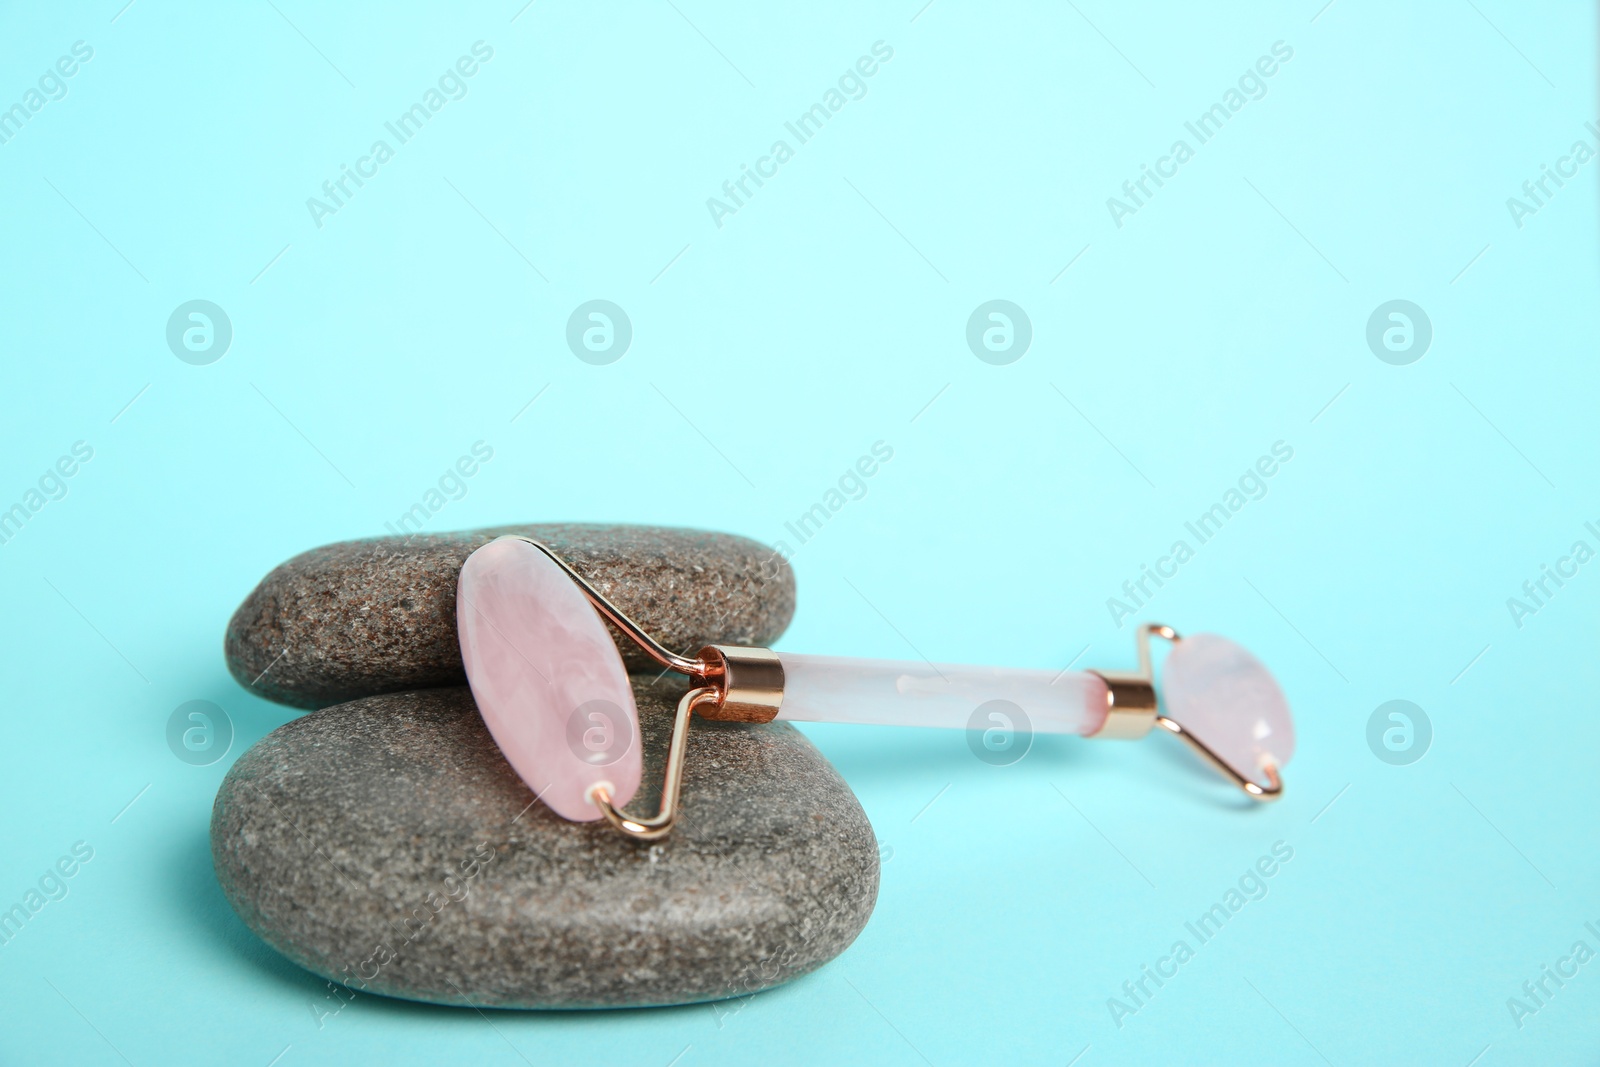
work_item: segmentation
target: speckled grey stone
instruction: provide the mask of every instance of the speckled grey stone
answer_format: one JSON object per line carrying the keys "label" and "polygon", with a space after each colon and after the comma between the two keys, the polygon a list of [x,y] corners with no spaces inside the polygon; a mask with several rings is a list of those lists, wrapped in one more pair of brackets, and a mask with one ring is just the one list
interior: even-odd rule
{"label": "speckled grey stone", "polygon": [[[243,686],[266,698],[300,707],[323,707],[367,695],[465,683],[455,621],[457,579],[464,560],[475,549],[500,534],[520,533],[544,540],[603,593],[671,650],[693,654],[710,642],[770,646],[788,625],[795,607],[794,575],[785,561],[759,542],[728,534],[650,526],[555,524],[494,527],[480,530],[339,542],[300,554],[270,572],[237,609],[226,630],[225,654],[229,670]],[[633,644],[614,633],[631,668],[644,670],[651,664]]]}
{"label": "speckled grey stone", "polygon": [[[214,805],[211,833],[214,866],[226,896],[249,927],[293,962],[357,990],[444,1004],[532,1008],[594,1008],[682,1004],[749,994],[808,973],[844,951],[864,927],[876,900],[880,867],[874,834],[853,793],[811,743],[787,724],[752,725],[693,721],[679,826],[655,845],[626,839],[604,823],[566,823],[537,802],[494,747],[466,688],[451,688],[372,697],[310,714],[276,729],[238,760],[227,775]],[[629,810],[654,812],[675,692],[640,675],[637,679],[647,782]]]}

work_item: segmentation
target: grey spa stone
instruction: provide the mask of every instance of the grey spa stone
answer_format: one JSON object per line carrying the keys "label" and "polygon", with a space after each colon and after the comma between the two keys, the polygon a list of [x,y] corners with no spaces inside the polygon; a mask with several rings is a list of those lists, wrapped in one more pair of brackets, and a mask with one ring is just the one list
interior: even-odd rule
{"label": "grey spa stone", "polygon": [[[370,697],[307,715],[278,728],[243,755],[229,771],[215,801],[210,836],[216,873],[230,904],[256,934],[300,966],[355,990],[441,1004],[507,1008],[610,1008],[682,1004],[746,995],[802,976],[844,952],[863,928],[876,902],[880,864],[873,830],[851,790],[809,741],[787,724],[691,723],[680,822],[668,838],[653,844],[632,841],[603,823],[566,823],[538,802],[501,756],[464,687]],[[654,813],[677,688],[671,680],[636,678],[646,778],[629,811]]]}
{"label": "grey spa stone", "polygon": [[[789,624],[796,602],[792,569],[770,548],[741,536],[685,529],[619,525],[551,524],[497,527],[463,532],[373,538],[335,543],[305,552],[278,566],[247,596],[226,627],[225,654],[230,673],[246,688],[265,698],[300,707],[322,707],[373,694],[465,683],[455,621],[457,579],[464,560],[474,549],[501,534],[520,533],[545,541],[603,593],[671,650],[692,654],[709,643],[771,645]],[[630,668],[647,669],[651,661],[614,631]]]}

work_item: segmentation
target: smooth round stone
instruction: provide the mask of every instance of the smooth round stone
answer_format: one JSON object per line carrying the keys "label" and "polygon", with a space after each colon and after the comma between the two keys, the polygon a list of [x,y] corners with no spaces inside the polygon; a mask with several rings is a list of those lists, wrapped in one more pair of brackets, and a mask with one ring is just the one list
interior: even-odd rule
{"label": "smooth round stone", "polygon": [[[457,579],[462,565],[474,549],[505,533],[523,534],[545,541],[618,606],[670,648],[691,654],[710,643],[769,646],[780,636],[794,614],[795,586],[792,570],[770,547],[730,534],[649,526],[553,524],[496,527],[469,531],[340,542],[308,551],[273,569],[245,599],[226,628],[225,653],[230,672],[244,687],[265,698],[300,707],[322,707],[373,694],[466,683],[456,626]],[[652,664],[632,643],[613,631],[629,666],[643,671]]]}
{"label": "smooth round stone", "polygon": [[1162,668],[1161,689],[1166,715],[1181,725],[1247,778],[1260,781],[1265,766],[1284,767],[1294,753],[1294,728],[1288,703],[1276,680],[1256,657],[1237,643],[1215,634],[1201,633],[1185,636],[1174,644]]}
{"label": "smooth round stone", "polygon": [[[278,728],[243,755],[227,774],[213,808],[211,840],[218,881],[237,913],[267,943],[306,969],[360,991],[444,1004],[523,1008],[636,1007],[688,1003],[745,995],[807,974],[845,950],[869,920],[879,885],[878,847],[865,814],[837,772],[793,726],[692,722],[679,825],[654,845],[625,838],[605,823],[568,823],[537,801],[499,754],[465,687],[371,697],[313,713]],[[635,679],[645,751],[645,780],[629,810],[653,814],[677,689]]]}

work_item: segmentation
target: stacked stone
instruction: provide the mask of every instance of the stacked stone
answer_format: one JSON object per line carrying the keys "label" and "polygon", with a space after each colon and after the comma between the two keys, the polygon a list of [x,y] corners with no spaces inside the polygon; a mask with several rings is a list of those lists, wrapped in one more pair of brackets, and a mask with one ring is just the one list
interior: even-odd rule
{"label": "stacked stone", "polygon": [[[793,726],[693,722],[679,823],[668,838],[650,845],[626,838],[603,822],[566,822],[541,805],[496,749],[466,688],[455,624],[456,579],[467,554],[502,533],[540,538],[666,646],[691,652],[709,643],[770,645],[790,622],[795,600],[793,572],[766,547],[731,535],[652,527],[544,525],[344,542],[306,552],[273,570],[244,601],[227,627],[228,666],[240,683],[267,699],[317,710],[274,731],[236,760],[215,799],[211,833],[214,863],[224,892],[247,926],[297,964],[354,990],[436,1003],[509,1008],[602,1008],[680,1004],[746,995],[805,975],[844,951],[864,927],[877,897],[877,843],[860,804],[830,764]],[[620,635],[639,707],[645,781],[630,809],[654,811],[681,676],[659,672]]]}

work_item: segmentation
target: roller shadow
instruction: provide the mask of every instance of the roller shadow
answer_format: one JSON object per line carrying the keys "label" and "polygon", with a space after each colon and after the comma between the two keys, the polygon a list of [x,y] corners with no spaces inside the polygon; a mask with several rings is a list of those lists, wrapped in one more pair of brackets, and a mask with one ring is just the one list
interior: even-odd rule
{"label": "roller shadow", "polygon": [[1161,780],[1164,790],[1189,802],[1208,804],[1216,808],[1234,811],[1261,809],[1270,805],[1246,795],[1236,786],[1204,761],[1202,757],[1182,741],[1165,730],[1158,727],[1152,731],[1154,737],[1145,739],[1144,743],[1150,747],[1153,759],[1162,766]]}
{"label": "roller shadow", "polygon": [[[1206,804],[1220,810],[1237,811],[1268,806],[1243,794],[1183,742],[1158,727],[1145,738],[1134,742],[1096,741],[1072,735],[1036,734],[1024,760],[1032,769],[1047,768],[1050,774],[1070,775],[1073,771],[1117,761],[1133,786],[1149,787],[1182,802]],[[978,774],[984,769],[969,740],[969,731],[807,723],[797,724],[853,788],[863,790],[922,784],[931,775],[957,780]]]}
{"label": "roller shadow", "polygon": [[[920,784],[931,775],[958,778],[984,770],[986,762],[974,752],[974,739],[981,737],[980,732],[950,729],[803,723],[796,724],[852,786],[887,787],[902,783]],[[1067,771],[1090,762],[1095,755],[1086,749],[1082,737],[1057,734],[1035,734],[1027,751],[1017,762],[1047,762],[1053,770]]]}

